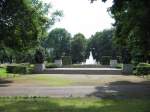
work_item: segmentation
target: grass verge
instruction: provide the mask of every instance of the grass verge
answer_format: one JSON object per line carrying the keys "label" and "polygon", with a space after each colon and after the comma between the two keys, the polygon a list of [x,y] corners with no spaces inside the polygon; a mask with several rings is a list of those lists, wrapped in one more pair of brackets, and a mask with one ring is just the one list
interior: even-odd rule
{"label": "grass verge", "polygon": [[65,86],[72,85],[73,81],[62,77],[54,76],[47,75],[41,74],[43,75],[24,75],[16,77],[15,76],[12,80],[17,83],[24,84],[25,84],[24,82],[28,83],[26,84],[37,85],[49,86],[51,87],[56,86],[54,87],[61,86]]}
{"label": "grass verge", "polygon": [[150,101],[150,100],[142,99],[133,99],[121,100],[105,99],[87,98],[73,98],[75,99],[67,98],[69,99],[61,98],[40,98],[34,97],[30,98],[26,97],[22,98],[18,97],[14,97],[10,98],[0,98],[0,112],[150,112],[150,107],[149,109]]}
{"label": "grass verge", "polygon": [[6,68],[0,68],[0,78],[5,78],[9,75],[8,74],[6,70]]}

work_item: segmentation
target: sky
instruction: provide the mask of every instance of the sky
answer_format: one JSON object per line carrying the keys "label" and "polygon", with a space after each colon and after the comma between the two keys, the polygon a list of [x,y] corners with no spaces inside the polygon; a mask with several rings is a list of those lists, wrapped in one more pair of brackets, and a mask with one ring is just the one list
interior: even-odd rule
{"label": "sky", "polygon": [[52,4],[53,8],[60,10],[62,10],[64,15],[61,19],[61,21],[56,23],[55,24],[52,28],[65,28],[72,36],[77,33],[81,33],[85,35],[86,38],[88,38],[92,35],[99,31],[103,31],[104,29],[108,29],[112,27],[112,24],[114,21],[110,16],[107,11],[107,10],[112,4],[112,0],[109,0],[105,3],[101,2],[101,0],[99,0],[91,4],[89,0],[43,0],[44,2]]}

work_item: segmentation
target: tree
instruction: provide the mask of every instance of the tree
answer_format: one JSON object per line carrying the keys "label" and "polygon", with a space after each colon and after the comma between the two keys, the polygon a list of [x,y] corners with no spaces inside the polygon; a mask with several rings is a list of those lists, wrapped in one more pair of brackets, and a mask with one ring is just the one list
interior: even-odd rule
{"label": "tree", "polygon": [[[116,41],[120,46],[128,48],[130,51],[131,56],[132,54],[132,60],[134,60],[137,56],[141,58],[139,61],[147,62],[150,52],[150,46],[149,48],[150,43],[150,39],[149,37],[150,35],[150,18],[149,20],[150,14],[150,1],[131,0],[124,0],[122,1],[116,1],[110,10],[114,17],[116,21],[115,25],[116,27],[116,34],[115,32]],[[119,4],[121,5],[116,5]],[[122,43],[123,42],[125,43]]]}
{"label": "tree", "polygon": [[54,50],[54,58],[58,59],[59,57],[59,59],[63,56],[68,56],[70,55],[71,45],[71,35],[72,34],[68,33],[68,31],[62,28],[55,28],[57,29],[53,29],[49,34],[48,37],[44,43],[44,47],[47,48],[53,48]]}
{"label": "tree", "polygon": [[49,26],[50,26],[55,23],[54,22],[57,16],[55,15],[59,15],[61,14],[57,13],[56,12],[51,15],[51,19],[46,16],[49,8],[50,8],[48,4],[43,4],[41,1],[37,0],[1,0],[0,3],[0,43],[1,47],[3,46],[8,47],[19,50],[31,48],[35,46],[43,36]]}
{"label": "tree", "polygon": [[75,35],[74,36],[71,43],[71,50],[72,62],[75,63],[80,63],[85,61],[86,57],[86,40],[84,35],[80,33],[79,33]]}
{"label": "tree", "polygon": [[[0,49],[6,49],[7,52],[9,48],[10,49],[14,50],[15,53],[10,52],[12,53],[10,54],[14,56],[10,56],[16,59],[13,60],[20,59],[22,55],[26,55],[28,51],[29,50],[33,49],[36,47],[40,46],[40,44],[46,35],[47,29],[51,27],[59,18],[63,14],[59,11],[55,11],[50,14],[52,15],[48,17],[47,15],[50,8],[52,8],[49,4],[45,4],[43,3],[39,0],[1,0],[0,3]],[[18,54],[18,55],[15,56],[13,55]]]}
{"label": "tree", "polygon": [[119,55],[119,52],[116,51],[116,48],[114,44],[113,43],[113,30],[111,29],[109,30],[105,30],[102,32],[96,32],[95,35],[92,36],[90,40],[88,46],[90,52],[91,50],[94,58],[95,59],[98,61],[101,61],[99,60],[103,57],[101,56],[112,56],[113,59],[114,54]]}
{"label": "tree", "polygon": [[[117,44],[123,49],[129,49],[129,51],[132,57],[132,60],[135,60],[135,58],[140,57],[139,62],[143,61],[144,62],[145,62],[150,59],[150,19],[150,1],[148,0],[113,0],[113,4],[110,8],[109,11],[111,12],[112,16],[115,20],[115,25],[114,23],[115,29],[115,39]],[[102,1],[106,1],[108,0],[104,0]],[[91,0],[93,1],[95,0]]]}

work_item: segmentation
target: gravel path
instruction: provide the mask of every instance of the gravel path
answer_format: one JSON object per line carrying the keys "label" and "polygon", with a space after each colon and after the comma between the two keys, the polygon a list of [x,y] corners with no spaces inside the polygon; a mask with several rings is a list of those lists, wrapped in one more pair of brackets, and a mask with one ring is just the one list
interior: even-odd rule
{"label": "gravel path", "polygon": [[102,98],[109,98],[113,97],[118,98],[130,98],[128,97],[137,98],[146,97],[150,97],[150,85],[115,85],[113,86],[80,86],[62,87],[30,87],[22,87],[24,86],[18,87],[0,87],[0,96],[42,96],[59,97],[93,97],[91,96]]}
{"label": "gravel path", "polygon": [[48,70],[119,70],[121,69],[113,68],[51,68]]}
{"label": "gravel path", "polygon": [[[40,96],[59,97],[90,97],[109,98],[144,98],[142,97],[150,98],[150,81],[147,80],[140,77],[134,76],[114,75],[67,75],[57,75],[58,78],[59,77],[67,78],[69,80],[75,79],[78,83],[74,85],[70,86],[69,85],[65,87],[51,87],[46,85],[34,84],[27,82],[27,81],[31,78],[26,76],[27,79],[20,83],[14,82],[4,82],[7,84],[0,84],[0,96]],[[56,75],[47,75],[41,74],[44,75],[46,77],[56,76]],[[36,76],[37,75],[33,76],[36,77]]]}

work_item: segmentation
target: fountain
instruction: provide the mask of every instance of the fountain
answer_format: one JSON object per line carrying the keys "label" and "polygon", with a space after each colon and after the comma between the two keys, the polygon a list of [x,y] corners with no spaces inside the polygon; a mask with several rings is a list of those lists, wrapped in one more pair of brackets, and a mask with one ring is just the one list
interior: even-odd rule
{"label": "fountain", "polygon": [[88,64],[86,65],[91,64],[96,64],[96,60],[94,59],[93,58],[92,52],[90,52],[90,55],[88,59],[87,58],[85,64]]}

